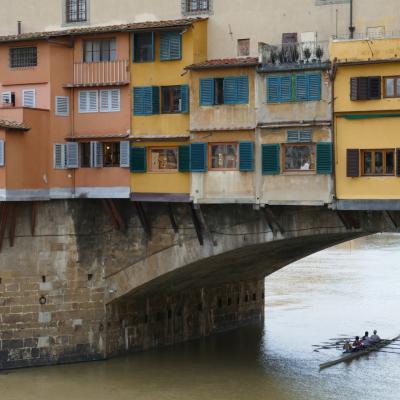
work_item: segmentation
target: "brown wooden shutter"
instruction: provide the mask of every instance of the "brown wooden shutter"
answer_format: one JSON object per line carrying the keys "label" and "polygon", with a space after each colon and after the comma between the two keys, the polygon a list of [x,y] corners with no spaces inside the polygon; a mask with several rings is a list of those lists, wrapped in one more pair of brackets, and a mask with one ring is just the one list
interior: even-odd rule
{"label": "brown wooden shutter", "polygon": [[359,153],[360,155],[359,149],[347,149],[347,177],[359,177],[360,173],[360,166]]}
{"label": "brown wooden shutter", "polygon": [[397,149],[396,152],[396,174],[399,178],[400,176],[400,149]]}
{"label": "brown wooden shutter", "polygon": [[369,78],[367,77],[359,77],[358,80],[358,100],[368,100],[369,98]]}
{"label": "brown wooden shutter", "polygon": [[350,83],[350,97],[352,101],[354,101],[358,100],[358,78],[351,78]]}
{"label": "brown wooden shutter", "polygon": [[369,77],[368,80],[368,99],[380,99],[381,97],[381,77]]}

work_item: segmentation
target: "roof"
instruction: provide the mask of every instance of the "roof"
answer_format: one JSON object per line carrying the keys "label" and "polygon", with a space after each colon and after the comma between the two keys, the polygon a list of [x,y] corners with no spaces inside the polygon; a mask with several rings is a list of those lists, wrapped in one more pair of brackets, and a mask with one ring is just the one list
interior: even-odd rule
{"label": "roof", "polygon": [[25,125],[24,123],[13,121],[4,120],[0,120],[0,128],[12,130],[17,130],[26,131],[30,129],[30,128]]}
{"label": "roof", "polygon": [[64,139],[68,141],[78,140],[93,139],[93,140],[98,139],[109,139],[128,138],[130,134],[118,133],[111,133],[109,134],[99,134],[85,135],[81,135],[69,136]]}
{"label": "roof", "polygon": [[191,70],[211,69],[220,68],[243,67],[250,67],[257,66],[259,63],[258,57],[237,57],[239,58],[219,59],[208,60],[199,63],[190,65],[185,68]]}
{"label": "roof", "polygon": [[0,36],[0,43],[14,42],[32,40],[43,40],[55,37],[71,36],[75,36],[91,34],[97,34],[115,32],[128,32],[144,30],[151,30],[174,29],[189,27],[195,22],[207,20],[207,18],[190,18],[186,19],[158,21],[139,22],[117,25],[77,28],[68,29],[53,31],[48,31],[28,33],[24,33],[17,35]]}

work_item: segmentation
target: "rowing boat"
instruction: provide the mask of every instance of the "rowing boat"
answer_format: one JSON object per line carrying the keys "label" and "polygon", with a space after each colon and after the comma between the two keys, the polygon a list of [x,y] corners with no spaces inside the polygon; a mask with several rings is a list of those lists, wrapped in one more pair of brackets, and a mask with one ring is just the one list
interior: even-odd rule
{"label": "rowing boat", "polygon": [[320,369],[324,369],[343,362],[352,360],[368,354],[372,352],[378,351],[383,348],[400,339],[400,335],[399,335],[392,339],[382,340],[378,343],[361,350],[350,353],[344,353],[341,357],[334,360],[323,363],[319,365]]}

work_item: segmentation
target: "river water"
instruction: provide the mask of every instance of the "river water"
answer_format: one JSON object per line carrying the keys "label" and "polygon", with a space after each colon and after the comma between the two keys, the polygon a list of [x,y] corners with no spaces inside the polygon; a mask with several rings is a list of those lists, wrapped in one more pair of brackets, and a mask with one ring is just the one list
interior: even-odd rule
{"label": "river water", "polygon": [[20,370],[0,375],[0,400],[7,400],[181,400],[225,400],[246,399],[285,400],[398,400],[400,396],[400,354],[400,350],[387,350],[397,354],[381,352],[319,372],[318,364],[340,355],[338,350],[313,351],[312,345],[343,335],[362,334],[364,330],[377,329],[382,337],[393,337],[400,333],[400,235],[380,235],[348,243],[312,256],[277,272],[266,280],[266,316],[264,325],[255,325],[202,340],[154,351],[146,352],[104,362]]}

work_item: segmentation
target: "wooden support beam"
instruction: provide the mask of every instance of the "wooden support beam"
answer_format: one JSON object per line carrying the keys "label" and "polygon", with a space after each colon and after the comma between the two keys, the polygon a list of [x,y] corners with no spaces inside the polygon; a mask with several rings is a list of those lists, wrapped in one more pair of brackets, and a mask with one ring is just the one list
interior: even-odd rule
{"label": "wooden support beam", "polygon": [[7,224],[8,214],[8,205],[7,203],[3,203],[1,208],[0,225],[0,251],[1,251],[3,243],[5,233]]}
{"label": "wooden support beam", "polygon": [[105,209],[110,215],[115,229],[119,230],[119,225],[114,216],[110,208],[110,206],[107,200],[105,199],[103,199],[102,202]]}
{"label": "wooden support beam", "polygon": [[384,212],[386,216],[388,221],[390,222],[394,229],[398,229],[399,227],[397,222],[393,215],[390,211],[386,211]]}
{"label": "wooden support beam", "polygon": [[148,239],[150,240],[152,236],[152,230],[146,214],[142,204],[141,202],[134,202],[139,219]]}
{"label": "wooden support beam", "polygon": [[360,221],[356,218],[352,212],[348,211],[344,212],[345,211],[337,211],[337,214],[342,223],[345,227],[345,228],[349,230],[354,229],[360,229]]}
{"label": "wooden support beam", "polygon": [[193,203],[190,203],[191,211],[192,218],[193,222],[195,228],[199,243],[202,247],[204,245],[204,241],[203,232],[202,226],[199,218],[197,214],[197,212]]}
{"label": "wooden support beam", "polygon": [[37,204],[36,202],[32,202],[31,205],[31,235],[33,236],[35,235],[37,219]]}
{"label": "wooden support beam", "polygon": [[114,220],[115,220],[118,227],[121,231],[126,231],[126,225],[118,209],[115,204],[114,200],[112,199],[108,199],[106,200],[109,206],[110,211]]}
{"label": "wooden support beam", "polygon": [[286,232],[278,220],[272,209],[269,205],[265,205],[264,212],[264,213],[267,223],[272,231],[275,233],[277,228],[282,235]]}
{"label": "wooden support beam", "polygon": [[17,205],[15,204],[11,204],[10,207],[10,220],[11,222],[9,228],[9,241],[10,247],[13,247],[15,242],[16,221],[17,217]]}
{"label": "wooden support beam", "polygon": [[171,203],[168,203],[168,214],[170,219],[171,225],[175,233],[177,233],[179,232],[179,228],[177,223],[173,212],[173,208]]}

